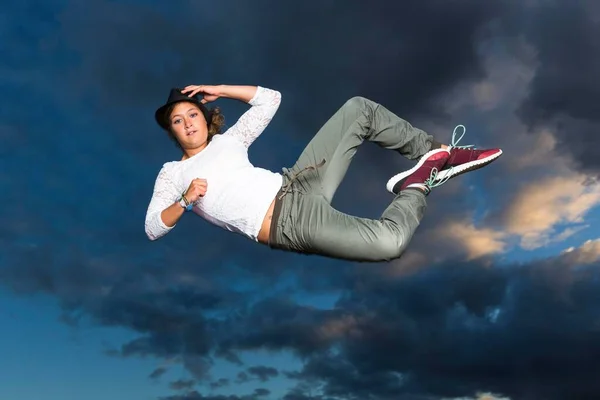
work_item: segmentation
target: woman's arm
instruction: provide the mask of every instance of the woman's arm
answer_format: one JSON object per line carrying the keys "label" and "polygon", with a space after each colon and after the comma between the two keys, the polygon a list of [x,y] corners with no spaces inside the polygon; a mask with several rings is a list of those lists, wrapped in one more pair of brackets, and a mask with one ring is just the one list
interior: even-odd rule
{"label": "woman's arm", "polygon": [[237,85],[187,85],[182,91],[183,94],[188,93],[189,98],[199,93],[204,97],[200,100],[203,104],[214,101],[221,97],[234,99],[249,103],[255,95],[257,90],[257,86]]}
{"label": "woman's arm", "polygon": [[175,202],[161,212],[161,220],[165,226],[171,228],[175,226],[186,210],[178,203],[180,202]]}
{"label": "woman's arm", "polygon": [[252,143],[260,136],[272,120],[280,105],[281,101],[281,93],[277,91],[258,86],[254,96],[248,102],[252,107],[244,113],[225,133],[236,138],[242,142],[247,149]]}
{"label": "woman's arm", "polygon": [[239,100],[248,103],[253,99],[256,94],[257,90],[257,86],[250,86],[228,85],[219,85],[219,97],[229,98]]}
{"label": "woman's arm", "polygon": [[214,86],[200,85],[197,86],[193,85],[185,88],[182,93],[190,92],[190,96],[201,92],[204,96],[202,100],[203,103],[213,101],[220,97],[236,99],[243,101],[253,106],[243,114],[225,133],[238,139],[248,148],[260,135],[272,120],[281,103],[281,93],[278,91],[259,86],[218,85]]}
{"label": "woman's arm", "polygon": [[[148,239],[155,240],[163,236],[173,229],[186,210],[179,201],[183,197],[178,191],[176,186],[168,173],[167,169],[163,166],[156,179],[152,197],[146,214],[145,229]],[[189,204],[193,204],[206,194],[208,186],[206,179],[197,178],[192,181],[183,195],[185,201]]]}
{"label": "woman's arm", "polygon": [[154,187],[153,194],[147,209],[145,221],[145,230],[146,234],[150,240],[155,240],[160,238],[172,230],[185,211],[178,203],[179,194],[173,182],[169,176],[164,166],[157,176]]}

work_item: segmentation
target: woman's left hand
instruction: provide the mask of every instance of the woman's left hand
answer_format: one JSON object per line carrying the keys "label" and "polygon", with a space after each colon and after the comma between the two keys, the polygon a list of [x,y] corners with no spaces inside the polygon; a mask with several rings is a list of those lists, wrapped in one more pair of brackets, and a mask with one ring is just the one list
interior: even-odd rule
{"label": "woman's left hand", "polygon": [[200,100],[203,104],[217,100],[221,95],[221,90],[219,86],[207,85],[187,85],[182,91],[184,94],[189,92],[188,96],[191,97],[199,93],[203,94],[203,98]]}

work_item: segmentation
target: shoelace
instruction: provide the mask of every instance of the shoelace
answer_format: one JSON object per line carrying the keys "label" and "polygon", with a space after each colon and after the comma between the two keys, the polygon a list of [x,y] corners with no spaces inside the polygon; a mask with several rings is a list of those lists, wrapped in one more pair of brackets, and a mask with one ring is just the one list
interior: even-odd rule
{"label": "shoelace", "polygon": [[[475,145],[457,145],[466,133],[466,127],[462,124],[456,126],[453,131],[452,136],[452,140],[451,144],[448,148],[448,151],[450,151],[454,148],[461,149],[468,149],[470,148],[475,149]],[[449,168],[448,172],[443,179],[442,178],[439,182],[435,182],[437,178],[439,171],[437,168],[433,168],[431,172],[430,177],[424,182],[426,186],[428,186],[429,191],[434,187],[440,186],[449,180],[455,167],[453,166]],[[459,128],[462,128],[462,133],[460,137],[456,138]]]}
{"label": "shoelace", "polygon": [[[463,145],[459,146],[458,143],[463,137],[466,133],[466,127],[463,125],[457,125],[453,130],[451,146],[450,144],[449,149],[450,150],[453,148],[462,149],[466,149],[471,148],[475,149],[475,145]],[[464,128],[462,133],[458,139],[456,139],[457,131],[460,127]]]}
{"label": "shoelace", "polygon": [[[466,133],[466,127],[463,125],[457,125],[454,129],[452,135],[452,141],[448,149],[450,152],[453,148],[462,149],[468,149],[475,150],[476,147],[473,145],[457,145]],[[453,166],[449,168],[448,172],[445,177],[434,185],[434,183],[437,178],[439,172],[436,167],[432,172],[429,179],[425,183],[430,186],[430,188],[442,185],[449,180],[455,167]],[[462,128],[462,133],[457,139],[458,130],[460,128]]]}
{"label": "shoelace", "polygon": [[[451,174],[447,174],[444,178],[436,182],[436,181],[439,171],[437,167],[435,167],[431,169],[430,177],[424,181],[424,184],[427,188],[427,193],[429,193],[433,188],[438,187],[442,185],[447,182],[450,178]],[[450,167],[453,168],[455,167]]]}

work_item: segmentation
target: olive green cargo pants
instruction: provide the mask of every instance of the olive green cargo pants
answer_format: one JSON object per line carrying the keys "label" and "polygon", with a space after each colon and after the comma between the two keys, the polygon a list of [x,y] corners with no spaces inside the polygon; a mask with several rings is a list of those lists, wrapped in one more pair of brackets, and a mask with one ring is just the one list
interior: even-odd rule
{"label": "olive green cargo pants", "polygon": [[349,166],[358,148],[366,139],[384,148],[394,150],[411,160],[417,159],[439,144],[432,136],[414,127],[379,104],[362,97],[354,97],[346,102],[325,124],[309,143],[292,168],[283,168],[283,184],[276,200],[269,241],[269,247],[306,254],[314,254],[341,259],[364,262],[386,261],[400,257],[410,241],[423,216],[426,205],[426,195],[418,190],[406,190],[396,195],[379,219],[362,218],[342,213],[331,206],[331,201]]}

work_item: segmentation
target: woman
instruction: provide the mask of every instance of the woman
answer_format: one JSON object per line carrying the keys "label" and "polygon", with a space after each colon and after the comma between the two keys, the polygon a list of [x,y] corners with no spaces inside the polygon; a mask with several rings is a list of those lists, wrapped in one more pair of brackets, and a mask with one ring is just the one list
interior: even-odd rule
{"label": "woman", "polygon": [[[192,211],[214,224],[276,249],[356,261],[385,261],[401,257],[423,216],[427,196],[433,187],[438,186],[454,176],[487,165],[503,153],[500,149],[476,150],[463,147],[443,145],[425,132],[414,127],[379,104],[361,97],[351,98],[327,121],[310,142],[293,166],[277,173],[252,165],[248,158],[248,148],[266,128],[279,108],[282,95],[277,91],[258,86],[206,85],[191,85],[182,89],[172,89],[166,103],[155,111],[156,121],[175,141],[183,153],[181,160],[164,163],[158,174],[146,216],[145,228],[148,238],[154,241],[171,231],[186,211]],[[379,219],[368,219],[345,214],[333,208],[330,203],[357,149],[366,139],[384,148],[394,150],[411,160],[418,160],[414,168],[394,176],[387,182],[387,190],[395,196]],[[210,110],[204,105],[219,98],[233,98],[247,103],[251,106],[230,128],[221,133],[224,119],[217,108]]]}

